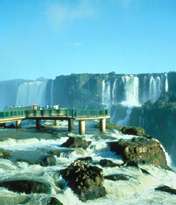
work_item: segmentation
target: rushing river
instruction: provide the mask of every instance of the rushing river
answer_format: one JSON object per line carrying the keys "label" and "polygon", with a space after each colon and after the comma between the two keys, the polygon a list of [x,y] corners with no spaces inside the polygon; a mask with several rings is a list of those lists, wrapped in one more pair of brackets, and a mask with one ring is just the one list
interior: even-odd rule
{"label": "rushing river", "polygon": [[[67,140],[69,136],[76,136],[72,133],[68,134],[63,130],[60,132],[57,130],[51,132],[50,130],[36,131],[32,129],[23,129],[19,130],[11,129],[0,129],[0,148],[7,150],[11,155],[11,159],[0,159],[0,180],[11,179],[20,179],[37,180],[46,183],[50,186],[50,193],[46,194],[42,194],[32,193],[34,194],[17,193],[9,190],[3,187],[0,187],[0,205],[15,205],[19,204],[32,205],[47,205],[47,199],[52,196],[56,197],[65,205],[142,205],[175,205],[176,201],[176,195],[173,195],[166,193],[153,190],[160,185],[167,185],[173,188],[176,188],[176,176],[175,172],[162,169],[153,166],[145,165],[141,167],[151,174],[147,175],[140,170],[133,167],[113,167],[103,168],[103,175],[112,174],[125,174],[130,176],[130,180],[126,181],[121,180],[117,181],[104,180],[104,186],[107,192],[107,196],[98,199],[85,202],[80,201],[76,195],[72,191],[69,187],[62,189],[63,180],[58,171],[65,168],[77,158],[91,156],[95,162],[101,159],[110,159],[117,163],[122,163],[122,159],[109,150],[106,142],[112,141],[122,138],[129,138],[129,136],[123,135],[114,130],[110,131],[105,134],[101,134],[95,131],[91,134],[84,136],[88,140],[92,141],[91,145],[85,150],[81,148],[73,149],[60,147],[61,144]],[[56,161],[56,165],[52,166],[41,166],[39,162],[41,158],[47,154],[50,150],[59,150],[61,154],[58,158],[55,155]]]}

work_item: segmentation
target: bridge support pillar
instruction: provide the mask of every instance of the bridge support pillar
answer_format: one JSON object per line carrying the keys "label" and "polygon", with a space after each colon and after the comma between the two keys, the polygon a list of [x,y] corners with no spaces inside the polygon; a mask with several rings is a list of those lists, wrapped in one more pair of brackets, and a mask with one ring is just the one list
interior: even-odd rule
{"label": "bridge support pillar", "polygon": [[20,128],[21,120],[19,120],[15,122],[15,126],[16,130],[18,128]]}
{"label": "bridge support pillar", "polygon": [[41,124],[40,126],[40,120],[38,119],[36,119],[36,129],[40,129]]}
{"label": "bridge support pillar", "polygon": [[79,133],[80,135],[84,135],[85,133],[85,120],[79,120]]}
{"label": "bridge support pillar", "polygon": [[104,133],[105,131],[106,133],[106,118],[102,118],[101,120],[100,118],[100,131]]}
{"label": "bridge support pillar", "polygon": [[70,133],[73,129],[73,119],[68,119],[68,130]]}

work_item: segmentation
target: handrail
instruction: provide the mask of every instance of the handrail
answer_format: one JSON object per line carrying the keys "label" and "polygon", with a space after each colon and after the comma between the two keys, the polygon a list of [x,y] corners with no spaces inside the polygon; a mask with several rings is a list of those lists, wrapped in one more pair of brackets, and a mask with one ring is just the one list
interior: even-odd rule
{"label": "handrail", "polygon": [[108,110],[106,109],[97,110],[93,109],[79,109],[61,108],[61,107],[57,109],[52,107],[52,108],[37,107],[37,109],[33,109],[32,107],[15,107],[13,108],[9,108],[5,110],[0,112],[0,118],[20,117],[26,117],[24,118],[35,117],[52,117],[57,116],[76,117],[92,117],[107,116],[108,114]]}

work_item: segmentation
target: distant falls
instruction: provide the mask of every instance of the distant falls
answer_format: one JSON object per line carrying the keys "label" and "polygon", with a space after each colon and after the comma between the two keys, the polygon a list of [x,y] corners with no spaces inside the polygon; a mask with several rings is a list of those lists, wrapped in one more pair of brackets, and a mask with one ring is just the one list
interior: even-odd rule
{"label": "distant falls", "polygon": [[119,75],[114,78],[104,79],[102,81],[102,105],[106,106],[108,108],[112,105],[120,104],[124,106],[131,107],[139,106],[144,104],[145,102],[149,101],[154,102],[163,94],[167,92],[168,92],[168,81],[167,74],[145,74],[141,75]]}
{"label": "distant falls", "polygon": [[46,94],[47,80],[38,80],[34,81],[26,81],[21,84],[18,88],[16,102],[16,106],[30,106],[34,104],[41,105],[39,106],[44,106],[46,102]]}

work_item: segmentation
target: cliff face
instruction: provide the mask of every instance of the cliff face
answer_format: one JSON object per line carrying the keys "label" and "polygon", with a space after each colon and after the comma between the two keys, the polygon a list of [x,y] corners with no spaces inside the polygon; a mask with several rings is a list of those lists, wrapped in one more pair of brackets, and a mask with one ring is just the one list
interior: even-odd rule
{"label": "cliff face", "polygon": [[[112,73],[107,74],[74,74],[67,76],[59,76],[54,80],[53,91],[53,103],[71,107],[80,107],[93,106],[93,107],[102,105],[110,109],[113,105],[122,104],[129,106],[137,106],[144,103],[149,100],[153,102],[155,101],[169,89],[167,74],[150,74],[128,75],[123,75]],[[169,87],[173,87],[172,85]]]}
{"label": "cliff face", "polygon": [[64,106],[71,107],[81,107],[92,106],[96,107],[96,106],[101,104],[101,75],[80,74],[72,74],[74,75],[66,76],[58,76],[54,81],[53,94],[53,98],[54,104],[60,104]]}
{"label": "cliff face", "polygon": [[174,163],[176,163],[175,156],[174,158],[175,153],[176,139],[176,102],[163,101],[162,99],[153,104],[149,103],[147,103],[143,106],[138,108],[133,108],[133,109],[130,116],[128,124],[132,125],[133,126],[139,126],[143,127],[146,131],[148,133],[157,137],[165,146],[169,153],[172,157],[174,161]]}

